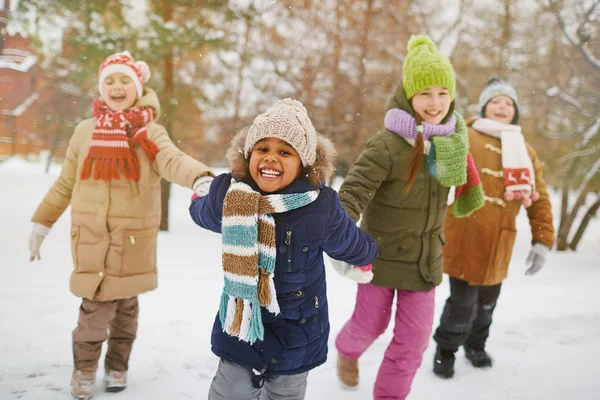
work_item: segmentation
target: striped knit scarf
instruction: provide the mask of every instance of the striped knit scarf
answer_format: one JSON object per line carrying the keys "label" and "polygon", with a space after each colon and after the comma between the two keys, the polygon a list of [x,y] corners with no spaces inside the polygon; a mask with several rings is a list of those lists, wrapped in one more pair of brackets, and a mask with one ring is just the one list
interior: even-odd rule
{"label": "striped knit scarf", "polygon": [[222,259],[224,274],[224,288],[221,298],[219,313],[222,326],[225,332],[251,344],[264,338],[264,329],[261,316],[261,306],[266,307],[268,311],[276,315],[280,312],[273,280],[276,256],[275,222],[271,214],[285,212],[308,205],[318,197],[318,190],[295,194],[261,195],[245,183],[233,181],[224,199],[222,227],[222,238],[223,252]]}
{"label": "striped knit scarf", "polygon": [[415,118],[403,110],[392,108],[387,111],[384,122],[386,128],[415,146],[416,133],[420,131],[425,141],[424,151],[427,156],[427,165],[429,174],[437,179],[442,186],[449,187],[456,187],[455,200],[452,207],[453,213],[456,217],[466,217],[484,205],[484,194],[479,175],[475,166],[472,156],[469,152],[468,134],[466,125],[462,116],[455,111],[449,121],[444,124],[436,125],[424,123],[417,126]]}
{"label": "striped knit scarf", "polygon": [[135,106],[122,111],[113,111],[102,101],[95,99],[93,103],[93,116],[96,118],[88,155],[84,161],[81,173],[81,180],[89,179],[94,168],[94,179],[99,180],[120,179],[119,169],[127,179],[138,180],[140,176],[140,166],[136,154],[131,148],[138,144],[152,162],[159,150],[155,143],[148,139],[146,125],[154,119],[154,108]]}

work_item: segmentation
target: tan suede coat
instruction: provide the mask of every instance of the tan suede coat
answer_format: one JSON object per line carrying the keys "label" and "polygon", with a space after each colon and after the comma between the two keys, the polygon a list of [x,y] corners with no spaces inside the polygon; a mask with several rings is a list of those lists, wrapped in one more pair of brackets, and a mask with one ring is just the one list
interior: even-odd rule
{"label": "tan suede coat", "polygon": [[[501,140],[474,130],[471,126],[475,119],[471,119],[467,123],[469,130],[470,149],[480,176],[486,199],[485,206],[466,218],[455,218],[449,207],[444,229],[446,244],[443,249],[444,263],[444,272],[451,276],[468,282],[473,285],[489,286],[501,283],[506,277],[516,235],[516,218],[522,205],[520,201],[504,202],[502,198],[505,190],[502,173]],[[530,222],[533,243],[541,243],[551,248],[555,242],[551,206],[545,183],[542,177],[542,166],[533,148],[527,144],[529,154],[534,166],[536,178],[536,189],[541,197],[526,210]]]}
{"label": "tan suede coat", "polygon": [[[94,126],[94,118],[82,121],[77,127],[71,139],[61,173],[34,213],[31,220],[51,228],[70,204],[72,211],[71,245],[74,268],[69,285],[73,294],[91,300],[104,301],[128,298],[157,288],[157,239],[161,213],[161,178],[191,188],[196,178],[205,175],[214,175],[208,167],[188,156],[176,147],[170,139],[165,128],[153,121],[147,125],[148,138],[158,146],[159,151],[153,163],[137,145],[134,149],[140,162],[140,180],[136,181],[124,179],[106,181],[93,179],[81,180],[80,175],[83,162],[87,156]],[[154,90],[146,89],[143,97],[134,105],[154,107],[156,116],[160,115],[160,106]]]}

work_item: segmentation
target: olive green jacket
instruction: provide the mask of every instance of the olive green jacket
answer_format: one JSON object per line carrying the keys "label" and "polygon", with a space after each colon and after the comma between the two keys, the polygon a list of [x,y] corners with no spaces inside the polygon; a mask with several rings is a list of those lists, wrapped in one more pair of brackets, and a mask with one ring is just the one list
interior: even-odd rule
{"label": "olive green jacket", "polygon": [[[373,265],[374,280],[370,283],[385,287],[409,290],[427,290],[441,283],[443,271],[442,258],[442,247],[445,241],[442,228],[446,218],[447,200],[450,188],[440,185],[437,180],[428,174],[426,161],[423,162],[410,191],[406,192],[408,166],[412,145],[399,136],[387,130],[382,130],[368,140],[365,148],[349,172],[339,191],[341,201],[350,216],[357,222],[362,215],[361,227],[364,231],[374,237],[379,247],[379,254]],[[387,108],[400,108],[414,115],[414,111],[405,97],[403,88],[399,84],[390,100]],[[448,116],[452,113],[452,106]]]}

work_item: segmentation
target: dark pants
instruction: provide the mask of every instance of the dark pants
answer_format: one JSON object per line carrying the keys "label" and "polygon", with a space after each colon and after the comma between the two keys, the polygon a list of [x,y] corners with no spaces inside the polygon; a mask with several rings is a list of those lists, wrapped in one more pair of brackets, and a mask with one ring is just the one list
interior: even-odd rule
{"label": "dark pants", "polygon": [[490,286],[470,286],[466,281],[450,277],[450,296],[447,300],[441,317],[440,324],[434,335],[434,339],[441,348],[456,352],[461,345],[478,350],[484,350],[492,321],[492,316],[501,288],[501,284]]}

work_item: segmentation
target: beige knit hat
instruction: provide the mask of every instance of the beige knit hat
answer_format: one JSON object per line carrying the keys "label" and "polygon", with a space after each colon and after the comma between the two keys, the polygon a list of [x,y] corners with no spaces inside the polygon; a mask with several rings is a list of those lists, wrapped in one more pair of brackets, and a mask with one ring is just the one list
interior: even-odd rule
{"label": "beige knit hat", "polygon": [[258,141],[268,137],[274,137],[283,140],[291,145],[298,153],[301,159],[303,166],[312,165],[316,158],[317,134],[304,106],[297,100],[287,98],[279,101],[262,114],[256,117],[249,129],[244,146],[244,157],[248,157],[254,146]]}

